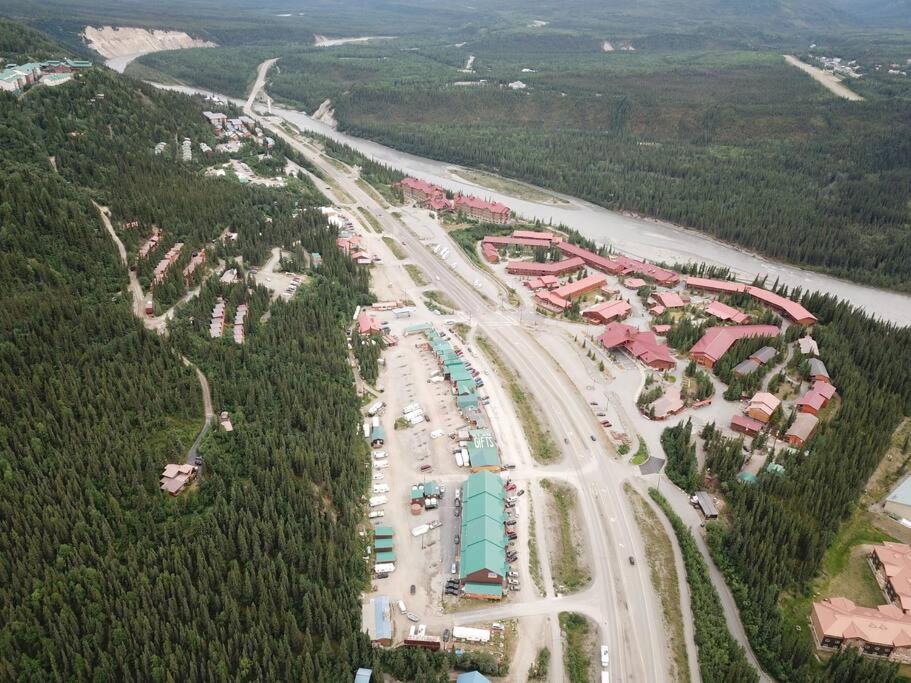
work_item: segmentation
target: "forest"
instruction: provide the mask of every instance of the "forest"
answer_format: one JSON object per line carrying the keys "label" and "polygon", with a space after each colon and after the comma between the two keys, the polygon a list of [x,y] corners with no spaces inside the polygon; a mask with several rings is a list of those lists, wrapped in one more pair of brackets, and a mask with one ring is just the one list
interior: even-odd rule
{"label": "forest", "polygon": [[[263,190],[200,175],[199,168],[152,155],[154,143],[185,135],[206,140],[200,102],[158,91],[98,68],[58,88],[34,88],[19,98],[0,94],[0,535],[0,680],[348,680],[357,666],[383,667],[359,627],[359,595],[366,579],[357,529],[363,513],[351,493],[366,489],[364,443],[354,435],[360,408],[346,359],[345,324],[356,304],[369,302],[368,275],[334,249],[334,233],[313,207],[320,201],[315,189]],[[135,218],[145,227],[155,222],[172,235],[206,244],[228,227],[240,234],[235,246],[219,254],[260,262],[270,246],[300,240],[304,249],[323,253],[323,266],[290,302],[273,304],[267,324],[257,318],[244,345],[217,343],[194,331],[201,308],[182,309],[168,338],[147,331],[132,315],[125,271],[91,201],[110,206],[116,223]],[[158,479],[166,462],[183,462],[202,421],[199,383],[179,357],[190,357],[209,377],[216,409],[231,412],[236,431],[210,433],[200,447],[206,464],[197,486],[174,499],[160,492]],[[23,62],[52,42],[0,21],[0,54]],[[196,305],[206,307],[219,294],[244,299],[242,284],[221,292],[206,286]],[[256,291],[247,295],[258,314],[269,301]]]}

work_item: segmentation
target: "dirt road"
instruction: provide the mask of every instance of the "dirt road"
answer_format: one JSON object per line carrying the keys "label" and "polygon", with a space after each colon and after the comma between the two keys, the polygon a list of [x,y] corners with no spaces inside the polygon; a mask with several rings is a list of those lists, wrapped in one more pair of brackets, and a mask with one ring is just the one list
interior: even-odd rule
{"label": "dirt road", "polygon": [[818,68],[808,64],[800,60],[794,55],[784,55],[785,60],[790,64],[805,72],[824,87],[837,96],[844,98],[851,101],[864,101],[863,97],[855,93],[842,83],[839,78],[832,73]]}

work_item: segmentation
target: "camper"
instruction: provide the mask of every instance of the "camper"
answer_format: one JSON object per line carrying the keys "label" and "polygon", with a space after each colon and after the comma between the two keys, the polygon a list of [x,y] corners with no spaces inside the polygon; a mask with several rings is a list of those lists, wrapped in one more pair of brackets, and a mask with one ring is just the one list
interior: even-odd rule
{"label": "camper", "polygon": [[378,495],[370,497],[369,502],[370,507],[378,507],[387,503],[387,497],[384,495]]}
{"label": "camper", "polygon": [[373,493],[378,494],[389,493],[390,487],[386,484],[373,484]]}
{"label": "camper", "polygon": [[383,401],[377,401],[370,406],[368,410],[368,415],[372,417],[378,415],[386,405]]}
{"label": "camper", "polygon": [[379,518],[384,516],[384,511],[380,510],[376,511],[372,511],[368,514],[368,518],[373,519]]}
{"label": "camper", "polygon": [[374,565],[374,571],[376,574],[385,573],[387,574],[395,571],[395,563],[379,563]]}
{"label": "camper", "polygon": [[413,402],[403,408],[402,414],[406,416],[410,413],[421,410],[420,404],[416,402]]}

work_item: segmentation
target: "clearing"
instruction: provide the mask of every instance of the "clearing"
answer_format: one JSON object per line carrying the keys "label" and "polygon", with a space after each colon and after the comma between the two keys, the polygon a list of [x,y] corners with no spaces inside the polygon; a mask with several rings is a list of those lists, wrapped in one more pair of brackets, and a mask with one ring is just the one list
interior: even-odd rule
{"label": "clearing", "polygon": [[564,658],[564,663],[568,679],[572,683],[587,683],[595,679],[593,675],[594,669],[592,654],[595,646],[594,641],[594,629],[586,617],[577,613],[569,612],[560,612],[559,619],[562,633],[565,639]]}
{"label": "clearing", "polygon": [[800,60],[796,57],[792,55],[784,55],[786,61],[790,64],[805,72],[824,87],[837,96],[853,101],[863,101],[864,98],[850,90],[847,86],[843,85],[839,78],[831,73],[810,65]]}
{"label": "clearing", "polygon": [[[483,190],[507,194],[525,200],[548,204],[569,204],[569,202],[553,194],[523,182],[506,178],[490,173],[478,170],[459,167],[452,167],[447,170],[453,178],[479,186]],[[465,82],[469,84],[475,84],[480,82]]]}
{"label": "clearing", "polygon": [[408,274],[416,285],[420,287],[428,285],[429,281],[423,270],[413,264],[406,264],[405,268]]}

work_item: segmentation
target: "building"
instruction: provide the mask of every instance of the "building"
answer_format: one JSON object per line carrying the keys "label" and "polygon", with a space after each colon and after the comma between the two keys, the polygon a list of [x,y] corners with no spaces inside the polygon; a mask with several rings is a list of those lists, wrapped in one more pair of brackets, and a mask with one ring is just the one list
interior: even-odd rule
{"label": "building", "polygon": [[393,623],[391,613],[390,602],[388,596],[380,595],[371,599],[362,606],[362,623],[372,643],[378,645],[388,646],[392,644],[393,634]]}
{"label": "building", "polygon": [[559,243],[560,238],[553,236],[549,238],[526,236],[516,236],[517,234],[533,235],[543,235],[549,233],[533,233],[529,231],[514,231],[512,235],[508,236],[496,235],[488,235],[483,238],[482,244],[500,248],[508,246],[535,248],[549,248],[554,244]]}
{"label": "building", "polygon": [[808,360],[810,378],[815,382],[821,382],[826,383],[830,382],[830,376],[824,363],[818,358],[813,357]]}
{"label": "building", "polygon": [[503,583],[509,566],[506,561],[504,524],[506,517],[504,510],[505,491],[502,479],[490,471],[481,471],[469,476],[463,488],[459,570],[459,577],[465,596],[482,599],[501,599],[503,595]]}
{"label": "building", "polygon": [[875,608],[858,607],[853,601],[843,597],[834,597],[813,603],[810,620],[815,642],[818,649],[827,650],[839,650],[853,646],[863,654],[906,663],[911,662],[911,617],[893,604],[881,605]]}
{"label": "building", "polygon": [[225,322],[225,303],[219,298],[212,311],[210,326],[210,338],[220,338],[224,332]]}
{"label": "building", "polygon": [[575,257],[566,259],[543,263],[528,261],[510,261],[506,267],[507,272],[511,274],[523,276],[558,276],[577,271],[584,268],[584,263],[581,258]]}
{"label": "building", "polygon": [[621,300],[599,303],[598,304],[582,312],[583,317],[593,322],[603,324],[622,320],[629,316],[632,309],[628,302]]}
{"label": "building", "polygon": [[671,355],[668,346],[658,343],[653,332],[640,332],[637,328],[621,323],[613,322],[606,325],[604,334],[598,339],[603,347],[607,349],[622,347],[632,356],[649,367],[660,370],[670,370],[676,367],[676,363]]}
{"label": "building", "polygon": [[911,614],[911,545],[893,542],[884,542],[873,547],[869,559],[876,578],[886,597],[906,615]]}
{"label": "building", "polygon": [[652,298],[660,305],[667,309],[682,308],[686,305],[679,293],[671,291],[666,292],[659,292],[652,295]]}
{"label": "building", "polygon": [[72,80],[74,76],[70,73],[56,73],[45,75],[40,82],[44,85],[51,87],[60,85]]}
{"label": "building", "polygon": [[695,491],[692,501],[694,505],[700,509],[706,519],[714,519],[718,517],[718,512],[710,494],[705,491]]}
{"label": "building", "polygon": [[717,361],[738,341],[742,339],[756,337],[776,337],[780,330],[774,325],[742,325],[734,327],[713,327],[708,329],[703,336],[690,350],[690,358],[694,360],[699,364],[711,369]]}
{"label": "building", "polygon": [[446,194],[443,188],[421,180],[412,177],[408,177],[396,184],[401,190],[405,199],[413,201],[418,204],[423,204],[427,202],[432,198],[437,197],[445,198]]}
{"label": "building", "polygon": [[746,293],[755,299],[784,315],[793,321],[805,325],[813,325],[817,319],[802,305],[787,298],[756,286],[742,284],[733,281],[694,277],[688,277],[686,281],[686,287],[692,289],[706,292],[732,294],[737,293]]}
{"label": "building", "polygon": [[485,429],[469,430],[470,439],[467,448],[471,471],[476,472],[483,470],[498,472],[501,468],[501,463],[494,437],[489,430]]}
{"label": "building", "polygon": [[893,489],[884,502],[884,511],[897,518],[911,521],[911,475],[908,475]]}
{"label": "building", "polygon": [[244,303],[238,305],[235,314],[233,330],[234,343],[243,344],[245,337],[244,322],[248,309],[248,305]]}
{"label": "building", "polygon": [[819,356],[819,351],[818,346],[815,340],[808,335],[799,339],[798,340],[798,347],[802,355],[809,356]]}
{"label": "building", "polygon": [[642,277],[655,282],[660,285],[670,287],[676,285],[679,281],[679,274],[675,272],[646,262],[620,255],[617,255],[615,260],[620,269],[619,274],[624,276],[632,274]]}
{"label": "building", "polygon": [[777,356],[778,352],[774,347],[768,346],[764,346],[752,354],[749,358],[760,365],[764,365],[772,361]]}
{"label": "building", "polygon": [[749,323],[751,319],[749,315],[740,311],[735,308],[717,300],[713,300],[705,309],[705,313],[718,319],[724,322],[729,322],[737,325],[741,325]]}
{"label": "building", "polygon": [[680,389],[676,386],[671,386],[667,388],[662,396],[655,400],[651,407],[654,413],[654,418],[660,420],[678,413],[684,409],[685,405],[681,397]]}
{"label": "building", "polygon": [[163,282],[168,270],[178,259],[183,246],[183,242],[176,242],[169,250],[157,265],[154,270],[152,283],[153,287]]}
{"label": "building", "polygon": [[514,230],[512,236],[516,238],[538,240],[545,241],[549,243],[554,241],[555,237],[554,233],[550,232],[540,231]]}
{"label": "building", "polygon": [[495,263],[499,262],[499,255],[495,245],[494,245],[485,241],[482,244],[482,253],[486,260],[491,263]]}
{"label": "building", "polygon": [[794,421],[785,434],[786,439],[791,446],[803,447],[814,433],[817,427],[819,420],[817,416],[810,413],[803,412],[799,412],[795,417]]}
{"label": "building", "polygon": [[358,331],[360,335],[380,334],[382,332],[380,323],[375,317],[366,312],[362,311],[358,316],[357,322],[358,326]]}
{"label": "building", "polygon": [[508,223],[511,213],[510,208],[501,203],[487,201],[468,195],[460,195],[455,198],[454,205],[454,209],[458,212],[478,220],[499,224],[504,224]]}
{"label": "building", "polygon": [[183,276],[186,284],[189,284],[191,277],[197,268],[206,262],[206,253],[205,249],[202,249],[193,253],[190,260],[183,270]]}
{"label": "building", "polygon": [[477,671],[473,671],[471,672],[463,673],[457,676],[456,683],[490,683],[489,679],[484,676]]}
{"label": "building", "polygon": [[597,270],[614,275],[620,274],[621,269],[615,261],[579,246],[565,241],[561,241],[557,245],[560,250],[565,254],[569,256],[574,256],[582,258],[586,265]]}
{"label": "building", "polygon": [[743,361],[737,365],[732,369],[732,373],[740,377],[749,375],[759,370],[760,364],[755,360],[751,358]]}
{"label": "building", "polygon": [[524,283],[525,286],[533,291],[543,288],[552,289],[559,286],[561,284],[555,275],[544,275],[543,276],[527,280]]}
{"label": "building", "polygon": [[770,420],[772,415],[781,404],[780,399],[768,392],[757,392],[750,400],[747,409],[747,414],[752,418],[767,425]]}
{"label": "building", "polygon": [[820,410],[826,405],[827,401],[822,394],[811,389],[798,399],[795,404],[799,412],[804,413],[808,413],[817,416]]}
{"label": "building", "polygon": [[164,491],[173,496],[178,495],[196,476],[198,471],[198,467],[187,464],[167,464],[163,472],[160,481],[160,490]]}
{"label": "building", "polygon": [[640,278],[626,278],[623,282],[624,287],[633,290],[637,290],[648,285],[646,281]]}
{"label": "building", "polygon": [[162,232],[157,226],[153,226],[151,234],[149,238],[140,248],[138,252],[138,259],[145,259],[150,253],[156,249],[162,237]]}
{"label": "building", "polygon": [[371,683],[372,673],[372,669],[363,668],[359,668],[355,674],[354,681],[353,683]]}
{"label": "building", "polygon": [[751,417],[740,415],[734,415],[731,420],[730,426],[732,430],[746,435],[751,437],[755,437],[761,432],[764,427],[763,423]]}
{"label": "building", "polygon": [[552,293],[559,297],[570,301],[581,297],[588,293],[599,290],[606,282],[606,277],[599,273],[590,275],[574,282],[567,283],[553,290]]}

